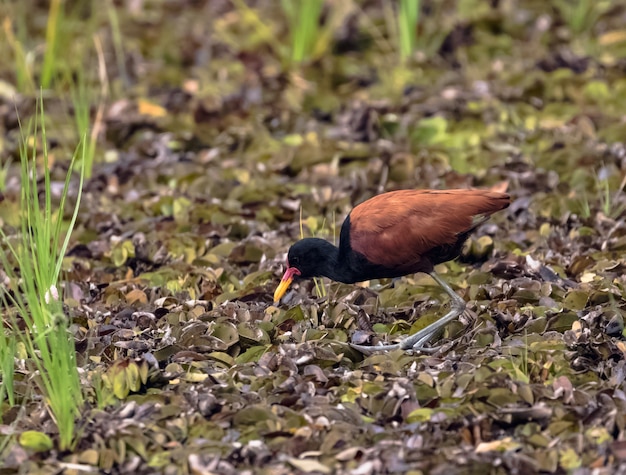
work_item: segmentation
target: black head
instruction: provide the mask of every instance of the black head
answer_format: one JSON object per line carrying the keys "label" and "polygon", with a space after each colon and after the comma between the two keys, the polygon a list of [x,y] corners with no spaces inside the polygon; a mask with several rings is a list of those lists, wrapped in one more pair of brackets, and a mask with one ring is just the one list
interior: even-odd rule
{"label": "black head", "polygon": [[330,243],[322,239],[312,238],[306,238],[296,243],[290,247],[287,256],[287,268],[283,277],[274,294],[274,302],[278,302],[285,293],[294,279],[306,279],[310,277],[315,277],[323,275],[330,276],[328,269],[332,267],[331,262],[336,261],[336,256],[338,249]]}
{"label": "black head", "polygon": [[338,250],[330,243],[322,239],[316,238],[305,238],[292,245],[288,252],[288,267],[298,269],[299,273],[298,278],[308,278],[326,275],[326,268],[328,263],[332,261]]}
{"label": "black head", "polygon": [[288,252],[288,264],[282,279],[274,294],[274,301],[277,303],[287,290],[294,279],[313,278],[311,277],[323,276],[334,278],[336,275],[338,264],[337,259],[339,250],[330,243],[324,240],[316,238],[306,238],[292,245]]}

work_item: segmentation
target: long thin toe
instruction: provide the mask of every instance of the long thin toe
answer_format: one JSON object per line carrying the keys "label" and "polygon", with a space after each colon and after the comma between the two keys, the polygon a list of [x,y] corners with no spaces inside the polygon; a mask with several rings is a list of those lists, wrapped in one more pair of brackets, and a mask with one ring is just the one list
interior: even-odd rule
{"label": "long thin toe", "polygon": [[350,344],[351,347],[367,355],[369,355],[379,351],[390,351],[398,349],[401,349],[400,344],[385,344],[369,346],[362,345],[356,344]]}

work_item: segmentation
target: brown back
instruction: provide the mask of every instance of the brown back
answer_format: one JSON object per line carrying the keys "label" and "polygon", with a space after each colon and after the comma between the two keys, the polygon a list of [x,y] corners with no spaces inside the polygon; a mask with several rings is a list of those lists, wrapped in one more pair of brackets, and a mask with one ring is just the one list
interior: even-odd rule
{"label": "brown back", "polygon": [[378,195],[355,207],[350,214],[350,242],[352,249],[364,255],[370,262],[392,268],[398,267],[410,269],[416,266],[424,254],[440,246],[452,246],[456,244],[459,235],[471,229],[476,216],[488,216],[495,212],[505,208],[510,204],[509,194],[487,190],[455,189],[457,190],[401,190]]}

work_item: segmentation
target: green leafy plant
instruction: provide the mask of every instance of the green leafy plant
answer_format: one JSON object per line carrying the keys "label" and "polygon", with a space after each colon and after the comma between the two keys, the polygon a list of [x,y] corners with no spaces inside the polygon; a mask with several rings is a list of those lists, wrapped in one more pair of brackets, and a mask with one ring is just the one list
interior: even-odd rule
{"label": "green leafy plant", "polygon": [[[73,335],[69,331],[70,322],[64,311],[59,289],[59,278],[62,262],[78,213],[84,176],[85,140],[81,141],[72,158],[72,163],[68,171],[58,207],[53,207],[51,186],[50,165],[46,143],[46,133],[43,101],[39,100],[38,114],[26,129],[22,127],[20,155],[21,165],[21,226],[18,233],[9,236],[5,230],[0,230],[0,236],[3,240],[0,261],[7,275],[8,285],[2,288],[1,297],[6,307],[12,307],[11,315],[13,327],[17,328],[20,321],[24,322],[26,328],[15,337],[25,346],[28,356],[27,364],[31,364],[37,375],[35,381],[43,394],[51,414],[57,425],[59,433],[59,448],[63,450],[71,448],[76,439],[75,422],[83,398],[77,369]],[[68,224],[63,220],[70,188],[73,165],[81,157],[80,177],[77,186],[77,198]],[[43,163],[41,172],[37,171],[38,148],[36,143],[41,143]],[[43,186],[43,203],[40,203],[40,182]],[[9,355],[3,355],[2,363],[8,365]]]}

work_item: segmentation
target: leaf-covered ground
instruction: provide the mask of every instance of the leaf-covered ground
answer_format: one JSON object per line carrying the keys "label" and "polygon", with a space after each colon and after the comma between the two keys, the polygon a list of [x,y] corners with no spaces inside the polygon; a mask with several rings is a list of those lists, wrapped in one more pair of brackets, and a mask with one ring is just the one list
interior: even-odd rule
{"label": "leaf-covered ground", "polygon": [[[65,305],[71,321],[86,399],[73,452],[34,452],[16,442],[21,431],[36,430],[55,436],[55,425],[41,397],[33,397],[37,376],[24,363],[16,368],[17,406],[2,405],[1,435],[12,438],[1,455],[3,473],[221,474],[370,473],[623,473],[626,469],[626,344],[623,337],[626,255],[626,144],[626,6],[625,2],[503,1],[423,1],[417,55],[400,65],[385,24],[392,2],[327,2],[323,20],[338,22],[319,57],[295,68],[287,65],[288,27],[278,2],[174,1],[162,2],[114,2],[100,12],[88,2],[68,2],[71,29],[65,61],[82,58],[86,70],[101,78],[90,34],[97,33],[106,63],[106,105],[103,116],[91,115],[100,128],[96,164],[85,188],[78,222],[64,266]],[[448,297],[424,274],[351,286],[323,281],[323,298],[313,282],[297,285],[277,307],[271,297],[282,274],[287,248],[303,234],[336,239],[342,220],[354,205],[382,191],[406,188],[492,187],[507,181],[513,204],[475,232],[460,259],[437,268],[469,305],[463,318],[447,326],[434,354],[381,353],[366,357],[346,344],[397,341],[446,312]],[[18,156],[19,123],[34,114],[36,93],[9,98],[17,80],[10,61],[0,63],[0,151],[3,163]],[[45,97],[54,182],[62,185],[75,141],[70,103],[61,93]],[[19,177],[16,166],[10,165],[0,200],[2,229],[13,230],[19,217]],[[15,24],[29,31],[32,51],[44,41],[46,7],[2,6],[13,11]]]}

